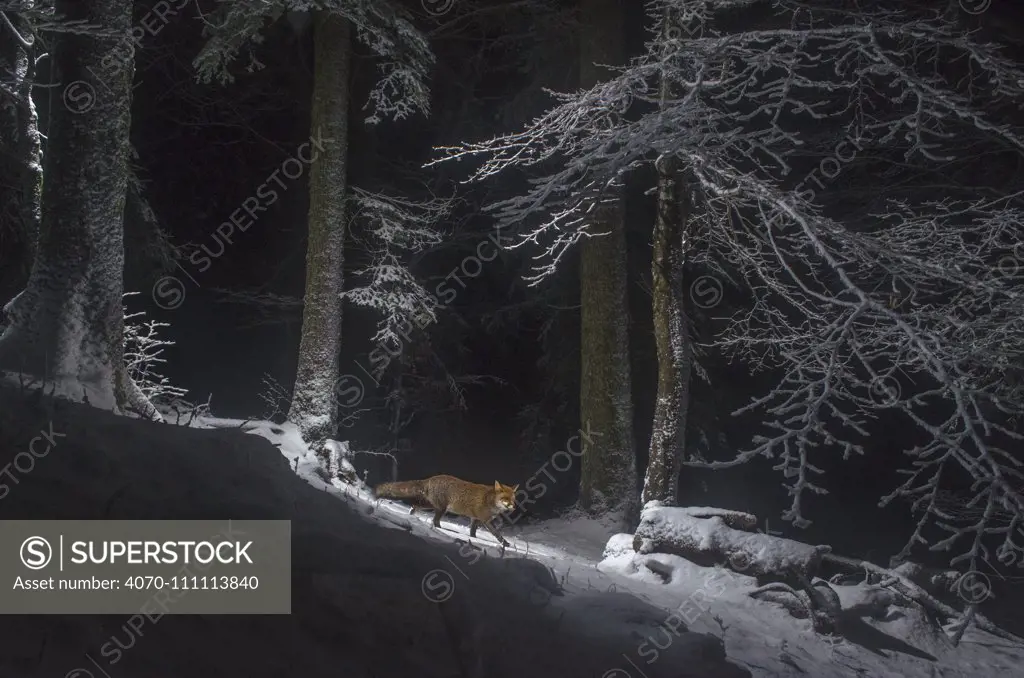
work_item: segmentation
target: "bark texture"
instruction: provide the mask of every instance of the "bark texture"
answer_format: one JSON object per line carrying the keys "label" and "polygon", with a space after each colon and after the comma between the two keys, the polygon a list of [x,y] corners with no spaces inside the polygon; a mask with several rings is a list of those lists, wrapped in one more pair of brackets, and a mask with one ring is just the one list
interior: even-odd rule
{"label": "bark texture", "polygon": [[5,12],[6,20],[0,16],[0,72],[5,85],[0,91],[0,176],[5,178],[0,184],[0,263],[0,306],[8,300],[13,291],[23,287],[30,271],[40,227],[42,178],[41,151],[37,112],[31,97],[33,83],[36,79],[35,57],[37,52],[29,25],[15,12]]}
{"label": "bark texture", "polygon": [[350,54],[350,27],[344,18],[324,12],[317,12],[314,17],[315,75],[311,120],[311,134],[323,137],[323,150],[312,160],[309,181],[310,198],[305,292],[302,331],[296,380],[288,419],[297,425],[306,441],[317,447],[335,432],[337,421],[337,404],[333,390],[338,379],[341,332],[344,239],[346,230],[344,206],[347,184],[347,144]]}
{"label": "bark texture", "polygon": [[[635,520],[637,509],[637,476],[632,428],[633,416],[629,354],[627,288],[627,256],[622,195],[617,190],[610,202],[595,210],[587,231],[598,236],[584,239],[581,248],[581,427],[595,433],[591,442],[583,448],[580,499],[580,508],[593,512],[623,511],[628,522]],[[624,13],[622,0],[581,0],[582,20],[580,81],[582,87],[590,87],[610,74],[597,64],[617,65],[624,61],[623,29]]]}
{"label": "bark texture", "polygon": [[678,501],[678,483],[684,449],[692,367],[692,351],[686,314],[683,269],[686,247],[686,225],[689,213],[686,188],[675,157],[666,156],[659,159],[657,166],[659,174],[657,212],[654,231],[652,262],[652,308],[658,370],[657,391],[648,462],[641,499],[643,505],[654,499],[673,504]]}
{"label": "bark texture", "polygon": [[[10,323],[0,340],[0,368],[54,381],[60,394],[114,411],[133,410],[155,416],[155,412],[128,376],[123,364],[123,219],[133,63],[123,43],[128,39],[61,32],[52,35],[55,71],[63,88],[63,106],[54,104],[44,162],[41,227],[32,270],[26,287],[7,307]],[[57,0],[57,13],[68,20],[102,27],[107,35],[128,36],[131,22],[132,3],[121,0]],[[110,54],[125,54],[122,59],[112,60]]]}

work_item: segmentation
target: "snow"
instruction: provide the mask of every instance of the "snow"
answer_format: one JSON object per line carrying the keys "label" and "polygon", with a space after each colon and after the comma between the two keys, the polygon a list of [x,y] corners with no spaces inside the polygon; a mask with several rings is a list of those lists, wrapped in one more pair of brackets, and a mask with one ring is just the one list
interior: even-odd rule
{"label": "snow", "polygon": [[[809,620],[796,620],[777,605],[749,598],[755,579],[717,567],[701,567],[674,555],[634,553],[631,535],[617,532],[616,518],[601,520],[574,513],[547,522],[504,527],[511,546],[502,555],[493,537],[483,531],[470,540],[466,520],[449,516],[434,530],[430,515],[391,501],[376,501],[362,482],[325,482],[317,460],[292,424],[201,418],[190,428],[142,422],[68,402],[49,409],[19,398],[17,390],[0,386],[0,429],[29,430],[50,420],[67,437],[0,501],[0,518],[283,518],[293,520],[293,615],[166,617],[134,639],[120,617],[0,616],[0,676],[65,676],[113,636],[135,646],[108,672],[113,677],[165,675],[276,676],[549,676],[618,678],[788,676],[1024,677],[1024,649],[970,627],[957,649],[912,609],[890,606],[884,592],[864,585],[835,586],[844,607],[843,638],[832,639],[813,633]],[[345,442],[326,445],[335,463],[345,468],[352,450]],[[648,506],[648,515],[670,516],[668,507]],[[428,597],[447,593],[442,603]]]}
{"label": "snow", "polygon": [[[684,646],[671,642],[672,654],[657,649],[672,638],[672,620],[679,618],[692,631],[724,638],[727,657],[757,676],[811,675],[816,676],[970,676],[989,675],[1024,676],[1024,667],[1014,662],[1024,658],[1024,650],[971,628],[968,641],[955,649],[913,608],[890,609],[885,619],[873,619],[870,613],[887,594],[876,587],[833,585],[843,603],[845,628],[862,645],[841,637],[830,638],[812,633],[809,620],[794,620],[778,606],[746,597],[757,586],[756,579],[720,567],[700,567],[680,557],[666,554],[637,554],[633,549],[633,534],[616,533],[618,517],[596,518],[574,511],[555,520],[505,530],[512,547],[505,553],[522,553],[552,569],[565,594],[580,599],[578,623],[590,626],[609,615],[609,607],[629,618],[629,600],[637,599],[658,606],[667,616],[653,625],[622,629],[638,636],[636,647],[604,676],[611,678],[643,675],[629,661],[647,671],[646,660],[686,662]],[[727,512],[713,507],[668,507],[650,501],[641,517],[671,534],[695,529],[698,523],[719,524],[716,531],[743,534],[760,559],[781,566],[790,559],[801,563],[817,548],[790,540],[731,530],[717,519],[697,520],[694,515],[723,515]],[[375,503],[367,488],[338,483],[338,489],[347,501],[374,508],[372,518],[393,527],[401,525],[417,536],[433,541],[465,540],[495,551],[498,543],[487,533],[470,541],[466,522],[447,516],[439,533],[430,526],[431,515],[425,511],[409,516],[406,505],[386,500]],[[293,454],[302,457],[302,444],[293,437]],[[669,584],[650,565],[661,571],[672,571]],[[316,468],[315,460],[299,470]],[[264,428],[253,431],[267,436]]]}
{"label": "snow", "polygon": [[[684,542],[703,552],[708,550],[732,554],[730,559],[744,562],[737,569],[746,570],[749,566],[751,574],[764,574],[772,572],[808,573],[811,565],[819,562],[823,553],[830,551],[828,546],[813,546],[792,540],[734,529],[727,526],[722,516],[712,510],[709,518],[698,518],[693,515],[705,509],[690,507],[667,507],[656,501],[645,504],[637,531],[638,536],[642,535],[640,553],[650,553],[659,544]],[[749,520],[749,514],[740,514]]]}

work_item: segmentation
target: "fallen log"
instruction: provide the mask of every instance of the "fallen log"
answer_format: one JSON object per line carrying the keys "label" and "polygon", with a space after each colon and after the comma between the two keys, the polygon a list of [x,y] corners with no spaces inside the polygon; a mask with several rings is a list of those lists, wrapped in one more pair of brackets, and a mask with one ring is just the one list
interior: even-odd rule
{"label": "fallen log", "polygon": [[634,549],[640,553],[667,553],[680,556],[701,565],[726,565],[735,571],[758,577],[769,577],[798,582],[803,578],[811,580],[817,572],[824,554],[832,549],[826,545],[813,546],[780,537],[734,529],[728,523],[744,525],[756,524],[756,517],[738,512],[720,512],[716,509],[669,507],[657,502],[649,502],[644,508],[634,538]]}
{"label": "fallen log", "polygon": [[724,565],[737,572],[758,578],[759,588],[750,594],[782,605],[797,617],[810,616],[816,630],[827,632],[834,629],[841,609],[837,595],[827,582],[814,580],[826,568],[864,575],[864,581],[888,590],[925,608],[937,618],[952,621],[954,644],[972,621],[979,629],[1021,644],[1024,640],[999,628],[977,611],[977,604],[970,605],[964,613],[936,597],[957,587],[964,574],[949,570],[936,570],[908,562],[889,569],[865,561],[833,554],[827,545],[812,545],[766,534],[747,531],[757,525],[756,517],[746,513],[705,507],[672,507],[653,500],[644,506],[633,540],[633,549],[640,554],[661,553],[676,555],[702,566]]}
{"label": "fallen log", "polygon": [[712,507],[674,507],[684,514],[697,518],[705,518],[720,517],[728,527],[739,530],[749,532],[753,532],[757,529],[758,521],[757,517],[752,514],[731,510]]}

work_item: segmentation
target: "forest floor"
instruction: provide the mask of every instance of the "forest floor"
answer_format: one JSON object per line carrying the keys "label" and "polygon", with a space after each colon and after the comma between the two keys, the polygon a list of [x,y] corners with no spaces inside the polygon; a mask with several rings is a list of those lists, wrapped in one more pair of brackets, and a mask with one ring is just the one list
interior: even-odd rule
{"label": "forest floor", "polygon": [[453,517],[434,530],[429,513],[411,514],[401,503],[374,500],[360,484],[324,483],[318,463],[291,426],[210,418],[187,427],[138,421],[82,405],[26,396],[0,384],[0,466],[11,461],[41,429],[59,432],[58,444],[12,485],[0,504],[0,519],[159,520],[283,519],[292,521],[292,615],[164,615],[154,619],[128,615],[0,615],[0,678],[191,678],[195,676],[397,678],[521,678],[728,678],[786,676],[1024,677],[1024,648],[970,628],[956,649],[923,619],[894,615],[887,621],[853,618],[839,642],[829,642],[773,604],[749,599],[750,579],[718,568],[701,568],[673,556],[634,554],[626,538],[600,522],[574,516],[510,529],[504,555],[489,534],[469,539],[465,523]]}
{"label": "forest floor", "polygon": [[[910,609],[893,610],[884,620],[860,611],[872,597],[872,586],[836,586],[844,606],[841,634],[826,636],[813,632],[810,621],[795,619],[778,605],[751,599],[746,593],[758,586],[754,578],[715,567],[701,567],[679,557],[665,554],[640,555],[633,552],[631,535],[616,535],[615,519],[599,520],[571,512],[560,518],[505,528],[510,547],[502,553],[497,540],[482,528],[470,539],[467,519],[446,515],[440,530],[433,528],[431,511],[411,511],[401,502],[375,499],[362,482],[350,484],[335,480],[332,488],[299,461],[298,473],[354,504],[382,525],[403,529],[427,540],[457,543],[464,560],[448,559],[448,566],[425,582],[425,595],[455,595],[461,583],[473,576],[470,552],[480,549],[492,558],[527,557],[549,567],[566,596],[598,591],[626,592],[664,611],[664,620],[635,635],[636,643],[601,678],[651,678],[653,665],[667,660],[662,657],[678,636],[672,630],[682,628],[723,639],[728,659],[748,669],[752,676],[881,677],[976,678],[980,676],[1024,677],[1024,647],[970,627],[957,647],[923,614]],[[295,433],[272,434],[264,424],[252,431],[269,438],[291,459],[311,459]],[[655,571],[646,566],[652,559],[661,564]]]}

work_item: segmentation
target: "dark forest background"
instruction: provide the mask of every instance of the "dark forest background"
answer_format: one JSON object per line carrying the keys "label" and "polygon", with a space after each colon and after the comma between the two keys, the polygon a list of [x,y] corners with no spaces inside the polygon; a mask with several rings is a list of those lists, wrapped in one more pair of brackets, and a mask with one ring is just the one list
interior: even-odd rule
{"label": "dark forest background", "polygon": [[[128,299],[128,310],[167,324],[162,336],[176,343],[166,351],[164,373],[196,402],[210,398],[215,416],[244,418],[267,417],[267,379],[286,385],[294,381],[300,336],[308,197],[305,175],[290,183],[279,201],[203,272],[167,265],[167,248],[210,242],[217,228],[309,135],[313,45],[308,15],[291,14],[275,23],[234,69],[234,84],[197,84],[192,61],[204,42],[202,20],[185,15],[173,19],[137,51],[131,134],[138,191],[128,195],[125,290],[141,293]],[[377,388],[363,375],[379,319],[371,310],[345,305],[341,373],[361,376],[369,388],[358,415],[345,418],[339,435],[356,449],[394,453],[400,479],[447,473],[480,482],[521,483],[563,446],[579,427],[579,272],[573,257],[538,288],[522,281],[534,251],[502,251],[442,312],[438,322],[414,334],[401,363]],[[546,110],[552,100],[544,89],[574,90],[579,76],[576,3],[485,2],[459,5],[439,17],[412,1],[405,3],[431,41],[437,60],[431,80],[432,115],[367,125],[361,110],[377,74],[375,58],[360,44],[353,62],[348,172],[352,186],[417,198],[456,197],[442,244],[417,255],[410,267],[423,282],[443,280],[494,228],[481,206],[522,189],[512,178],[466,186],[468,168],[452,162],[424,168],[438,147],[509,132]],[[802,532],[775,518],[789,502],[768,460],[721,472],[684,470],[680,495],[684,503],[749,510],[771,522],[765,528],[809,541],[831,543],[842,553],[874,557],[899,551],[914,523],[904,504],[878,510],[877,498],[894,487],[893,460],[909,442],[887,421],[879,420],[872,442],[879,453],[827,467],[828,496],[814,497],[807,513],[817,520]],[[634,175],[627,186],[630,327],[636,449],[642,469],[650,435],[657,376],[650,303],[650,238],[654,209],[650,176]],[[691,420],[701,433],[690,436],[689,447],[709,457],[744,446],[758,429],[759,421],[729,416],[772,378],[711,354],[711,386],[694,379]],[[962,21],[1024,62],[1024,7],[1015,2],[997,2],[980,16],[961,13]],[[532,517],[544,517],[575,502],[579,469],[558,475],[552,490],[532,508]],[[27,273],[13,248],[3,249],[0,299],[7,299],[23,286]],[[185,302],[171,311],[156,305],[150,291],[162,275],[176,275],[185,285]],[[368,260],[359,224],[353,221],[345,251],[346,282]],[[644,9],[638,2],[625,28],[630,54],[639,53],[646,38]],[[356,458],[373,483],[390,478],[391,464],[385,457]],[[729,308],[729,299],[698,320],[698,337],[711,336]],[[60,89],[35,89],[44,134],[50,109],[60,104]],[[276,294],[285,301],[271,306],[239,303],[227,292]],[[140,18],[155,2],[136,2]],[[213,11],[214,0],[200,0],[202,11]]]}

